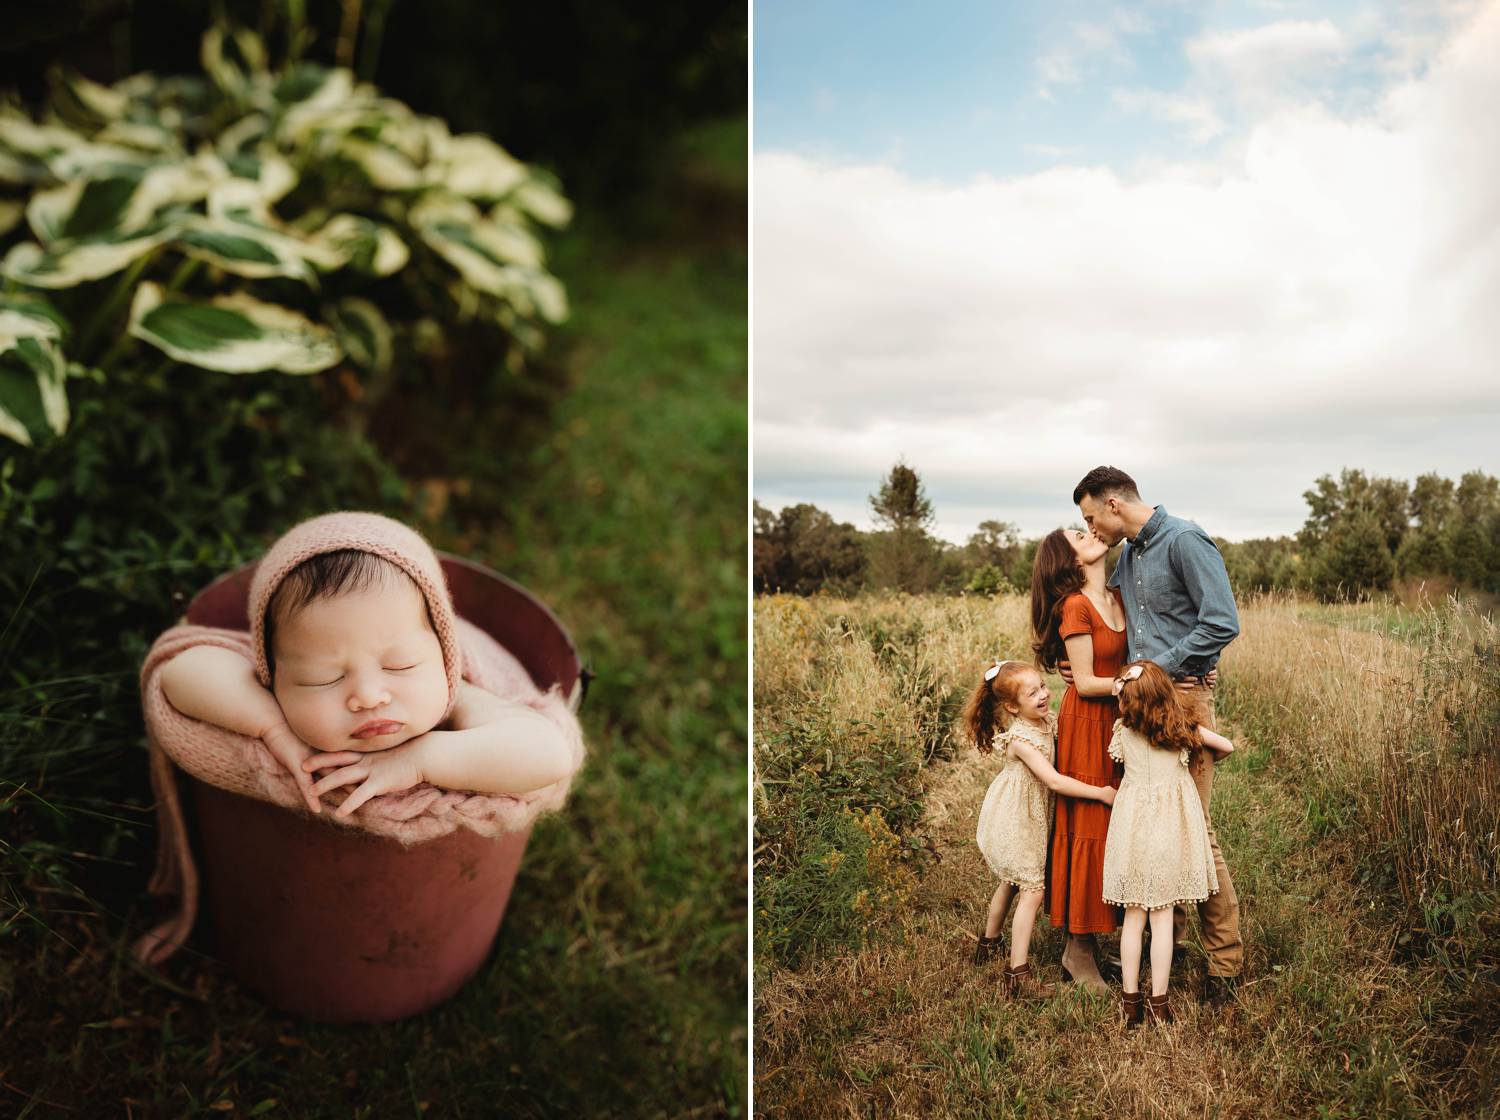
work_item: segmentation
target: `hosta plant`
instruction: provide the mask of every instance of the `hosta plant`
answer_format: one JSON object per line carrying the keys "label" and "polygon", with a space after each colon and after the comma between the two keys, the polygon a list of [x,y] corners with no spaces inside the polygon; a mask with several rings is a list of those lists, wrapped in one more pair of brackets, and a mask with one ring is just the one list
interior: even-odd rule
{"label": "hosta plant", "polygon": [[68,419],[67,380],[86,372],[96,378],[174,362],[224,374],[266,371],[307,374],[346,364],[384,385],[451,328],[502,332],[509,366],[518,370],[567,311],[564,288],[546,268],[538,227],[566,225],[572,208],[550,178],[480,134],[452,135],[443,121],[414,112],[343,70],[301,60],[272,69],[260,37],[242,28],[214,27],[202,39],[203,74],[164,78],[142,72],[107,87],[70,72],[53,71],[47,107],[39,120],[9,101],[0,108],[0,432],[23,445],[65,429]]}

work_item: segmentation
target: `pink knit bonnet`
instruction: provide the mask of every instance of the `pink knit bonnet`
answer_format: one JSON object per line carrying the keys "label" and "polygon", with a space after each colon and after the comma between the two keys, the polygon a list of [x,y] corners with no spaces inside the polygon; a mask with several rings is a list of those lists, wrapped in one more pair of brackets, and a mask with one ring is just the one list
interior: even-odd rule
{"label": "pink knit bonnet", "polygon": [[265,640],[265,618],[272,596],[285,577],[304,561],[325,553],[349,549],[371,553],[398,566],[411,577],[426,598],[431,620],[443,652],[449,693],[448,704],[442,718],[446,720],[454,705],[464,669],[452,599],[442,567],[430,544],[416,530],[394,519],[372,512],[342,511],[316,516],[293,527],[277,540],[258,563],[249,588],[249,617],[257,678],[266,689],[273,687]]}

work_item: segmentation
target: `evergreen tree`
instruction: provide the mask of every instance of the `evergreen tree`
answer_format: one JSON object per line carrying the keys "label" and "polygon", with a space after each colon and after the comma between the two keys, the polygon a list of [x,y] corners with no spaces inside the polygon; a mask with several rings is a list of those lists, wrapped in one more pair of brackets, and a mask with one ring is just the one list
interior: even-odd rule
{"label": "evergreen tree", "polygon": [[870,537],[870,574],[876,585],[914,592],[928,590],[938,578],[938,549],[927,531],[934,518],[932,504],[925,494],[920,478],[912,468],[898,461],[870,501],[873,516],[881,529]]}

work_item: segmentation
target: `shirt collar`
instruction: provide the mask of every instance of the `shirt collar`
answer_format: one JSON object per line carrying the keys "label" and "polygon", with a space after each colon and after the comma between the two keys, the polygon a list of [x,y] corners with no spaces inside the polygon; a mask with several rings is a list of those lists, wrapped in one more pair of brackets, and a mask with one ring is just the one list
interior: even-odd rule
{"label": "shirt collar", "polygon": [[1154,512],[1133,540],[1132,545],[1138,548],[1144,548],[1153,536],[1160,530],[1168,515],[1163,505],[1154,506]]}

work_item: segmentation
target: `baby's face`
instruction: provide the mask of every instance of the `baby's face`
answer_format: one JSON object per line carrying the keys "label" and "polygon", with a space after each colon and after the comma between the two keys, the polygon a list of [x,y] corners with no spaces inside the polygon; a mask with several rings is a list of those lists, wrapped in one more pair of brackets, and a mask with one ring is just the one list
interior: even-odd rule
{"label": "baby's face", "polygon": [[321,751],[377,751],[393,747],[435,728],[447,707],[448,689],[441,645],[430,624],[423,594],[408,577],[391,573],[364,589],[309,604],[275,626],[275,677],[272,688],[291,729],[307,744]]}

